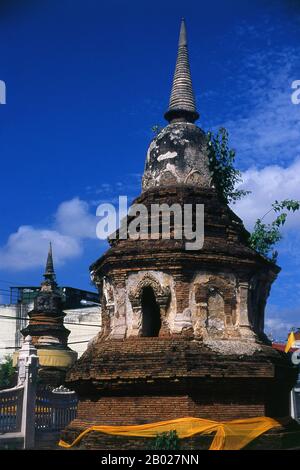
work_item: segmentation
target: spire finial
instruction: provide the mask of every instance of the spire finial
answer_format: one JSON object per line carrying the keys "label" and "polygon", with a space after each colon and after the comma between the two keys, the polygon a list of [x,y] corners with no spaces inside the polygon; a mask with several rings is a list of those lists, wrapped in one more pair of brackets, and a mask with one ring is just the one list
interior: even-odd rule
{"label": "spire finial", "polygon": [[52,244],[50,241],[49,248],[47,258],[45,271],[44,276],[44,277],[46,281],[50,281],[50,283],[56,283],[56,277],[54,269],[53,260],[52,248]]}
{"label": "spire finial", "polygon": [[171,94],[168,111],[165,114],[165,118],[170,122],[176,121],[195,122],[200,116],[196,110],[195,100],[192,85],[189,61],[188,56],[187,38],[186,27],[184,18],[182,17],[179,38],[177,60],[175,70]]}
{"label": "spire finial", "polygon": [[187,36],[185,20],[183,17],[181,20],[181,24],[179,38],[178,46],[187,46]]}

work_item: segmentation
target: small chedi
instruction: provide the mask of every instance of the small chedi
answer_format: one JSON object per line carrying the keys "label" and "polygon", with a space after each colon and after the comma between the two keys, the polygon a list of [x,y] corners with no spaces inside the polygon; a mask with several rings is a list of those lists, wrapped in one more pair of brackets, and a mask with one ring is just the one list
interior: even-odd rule
{"label": "small chedi", "polygon": [[[264,310],[271,286],[280,270],[277,265],[263,257],[248,246],[249,235],[242,222],[219,196],[210,173],[206,135],[195,123],[199,116],[195,104],[189,65],[185,21],[181,25],[177,60],[169,108],[165,115],[169,124],[156,135],[148,149],[142,184],[142,193],[134,202],[150,208],[153,204],[204,205],[204,244],[201,250],[186,249],[186,240],[173,237],[176,223],[171,221],[171,237],[164,240],[158,229],[157,237],[135,240],[118,237],[110,242],[110,249],[90,267],[92,279],[99,290],[102,307],[102,331],[68,373],[67,385],[78,392],[80,398],[77,417],[63,433],[63,440],[70,442],[91,425],[126,425],[141,424],[190,416],[218,421],[265,416],[280,418],[289,415],[289,392],[295,381],[295,372],[284,354],[274,350],[264,333]],[[82,447],[106,449],[147,447],[143,440],[129,440],[92,432],[81,440]]]}
{"label": "small chedi", "polygon": [[32,343],[37,349],[39,360],[39,382],[45,385],[50,385],[55,386],[63,384],[67,369],[71,367],[77,359],[77,353],[71,350],[67,345],[68,337],[70,332],[64,325],[63,299],[56,282],[56,278],[53,261],[51,242],[50,244],[44,277],[40,290],[34,300],[34,304],[33,308],[28,314],[30,320],[28,326],[21,331],[24,338],[28,335],[32,337]]}

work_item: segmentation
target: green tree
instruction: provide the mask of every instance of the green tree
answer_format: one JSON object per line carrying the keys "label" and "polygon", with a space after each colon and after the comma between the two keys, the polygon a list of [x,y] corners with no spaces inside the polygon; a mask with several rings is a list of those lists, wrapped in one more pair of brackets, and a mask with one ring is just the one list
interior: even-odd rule
{"label": "green tree", "polygon": [[5,358],[4,362],[0,365],[0,389],[10,388],[8,387],[12,386],[12,384],[15,373],[15,367],[14,369],[13,364],[12,357],[8,355]]}
{"label": "green tree", "polygon": [[[220,196],[227,204],[234,203],[250,193],[250,191],[240,190],[236,189],[237,185],[242,182],[242,176],[240,171],[234,167],[236,153],[235,150],[229,148],[228,141],[228,131],[224,128],[220,128],[215,135],[211,132],[207,132],[210,171],[211,171],[214,184]],[[250,246],[262,255],[276,263],[278,254],[274,247],[282,238],[281,230],[287,220],[288,212],[294,212],[300,209],[300,201],[287,199],[280,202],[276,200],[272,205],[270,210],[261,218],[256,221],[253,232],[250,236],[249,241]],[[276,217],[272,222],[267,224],[263,222],[264,218],[272,211],[276,212]]]}
{"label": "green tree", "polygon": [[[279,242],[282,238],[282,234],[280,230],[284,225],[287,219],[288,213],[285,211],[294,212],[300,209],[300,201],[287,199],[280,202],[276,200],[272,205],[271,209],[260,219],[257,219],[252,233],[249,240],[250,246],[264,256],[275,262],[277,261],[278,253],[274,248],[275,244]],[[263,223],[263,219],[271,212],[277,214],[276,218],[272,222],[267,224]]]}
{"label": "green tree", "polygon": [[176,430],[173,430],[173,431],[161,433],[157,435],[154,439],[154,441],[152,447],[153,450],[178,450],[180,447],[180,441],[178,436]]}
{"label": "green tree", "polygon": [[156,124],[152,126],[151,130],[154,134],[156,136],[160,133],[163,128],[160,125]]}
{"label": "green tree", "polygon": [[209,165],[214,185],[220,197],[228,204],[233,202],[234,203],[251,192],[249,191],[235,189],[237,185],[242,182],[241,172],[234,167],[234,165],[236,154],[235,150],[229,148],[228,139],[228,131],[224,128],[220,128],[215,135],[211,132],[207,132]]}

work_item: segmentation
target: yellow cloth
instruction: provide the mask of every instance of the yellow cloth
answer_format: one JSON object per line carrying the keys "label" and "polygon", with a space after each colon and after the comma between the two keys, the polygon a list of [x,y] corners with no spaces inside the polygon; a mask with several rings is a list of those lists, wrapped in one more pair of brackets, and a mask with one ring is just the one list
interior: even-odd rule
{"label": "yellow cloth", "polygon": [[60,440],[59,446],[66,448],[70,448],[77,444],[85,435],[93,431],[100,432],[106,434],[128,437],[139,437],[154,438],[159,434],[165,432],[176,431],[179,438],[187,438],[199,434],[209,434],[216,432],[215,436],[209,450],[238,450],[244,447],[250,442],[260,435],[273,428],[280,426],[280,423],[271,418],[263,417],[236,420],[228,422],[218,422],[205,419],[188,417],[172,420],[146,424],[142,425],[118,426],[110,426],[106,425],[100,426],[92,426],[84,431],[70,444]]}
{"label": "yellow cloth", "polygon": [[286,353],[291,349],[293,345],[296,340],[294,334],[294,332],[292,331],[289,336],[288,339],[287,344],[286,342],[285,353]]}

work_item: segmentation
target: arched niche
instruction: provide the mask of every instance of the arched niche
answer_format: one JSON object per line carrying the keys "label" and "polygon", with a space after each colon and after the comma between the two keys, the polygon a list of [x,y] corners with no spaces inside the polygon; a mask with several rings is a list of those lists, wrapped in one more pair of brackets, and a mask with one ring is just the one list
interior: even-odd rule
{"label": "arched niche", "polygon": [[215,323],[218,310],[220,320],[219,325],[224,324],[223,329],[226,327],[233,327],[236,323],[236,296],[235,287],[229,282],[224,279],[212,276],[206,283],[195,283],[195,302],[200,308],[202,318],[205,319],[206,326],[209,330],[209,326],[213,322],[209,323],[209,317],[213,318]]}
{"label": "arched niche", "polygon": [[158,337],[161,327],[160,307],[156,299],[155,294],[151,286],[147,286],[143,288],[141,298],[142,320],[142,327],[141,336],[146,337]]}
{"label": "arched niche", "polygon": [[144,326],[149,321],[149,313],[151,309],[155,319],[154,323],[155,327],[152,324],[153,331],[157,331],[159,322],[158,317],[158,309],[159,311],[161,326],[158,334],[165,334],[168,330],[168,324],[166,318],[166,313],[169,303],[171,294],[169,286],[162,287],[159,281],[155,277],[150,274],[145,274],[143,278],[139,281],[137,285],[130,290],[129,295],[129,299],[131,303],[135,319],[134,322],[138,329],[137,333],[144,336],[143,332]]}

